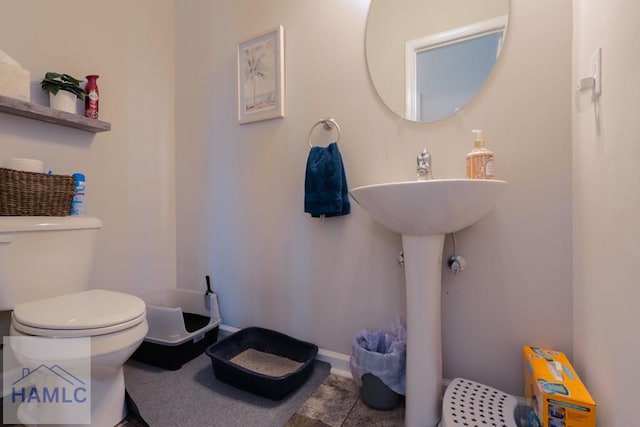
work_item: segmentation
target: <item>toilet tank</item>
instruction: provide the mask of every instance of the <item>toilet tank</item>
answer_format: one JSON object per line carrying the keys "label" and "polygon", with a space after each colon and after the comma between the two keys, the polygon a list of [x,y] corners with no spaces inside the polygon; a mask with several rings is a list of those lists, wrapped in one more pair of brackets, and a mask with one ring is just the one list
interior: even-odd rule
{"label": "toilet tank", "polygon": [[98,229],[102,228],[102,223],[98,218],[78,216],[60,217],[21,217],[0,216],[0,310],[12,310],[16,304],[71,293],[79,292],[88,288],[88,280],[92,265]]}

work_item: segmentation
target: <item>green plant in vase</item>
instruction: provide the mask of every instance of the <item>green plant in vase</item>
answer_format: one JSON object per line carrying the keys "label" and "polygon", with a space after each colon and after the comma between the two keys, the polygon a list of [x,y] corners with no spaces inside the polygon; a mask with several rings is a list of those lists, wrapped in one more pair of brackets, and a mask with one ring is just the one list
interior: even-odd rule
{"label": "green plant in vase", "polygon": [[83,100],[86,94],[85,90],[80,85],[81,81],[68,74],[62,74],[54,72],[47,72],[41,82],[41,89],[45,92],[49,92],[50,106],[53,108],[72,113],[76,113],[76,103],[77,99]]}
{"label": "green plant in vase", "polygon": [[47,72],[41,82],[41,87],[43,91],[57,95],[58,91],[62,90],[70,92],[76,95],[80,100],[84,100],[85,93],[84,89],[80,86],[81,80],[76,79],[70,75],[51,72]]}

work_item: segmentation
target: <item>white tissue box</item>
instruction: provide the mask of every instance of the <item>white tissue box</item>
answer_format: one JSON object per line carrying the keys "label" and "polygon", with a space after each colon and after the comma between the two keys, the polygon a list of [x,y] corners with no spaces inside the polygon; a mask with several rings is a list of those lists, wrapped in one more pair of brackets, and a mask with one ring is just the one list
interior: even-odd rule
{"label": "white tissue box", "polygon": [[26,101],[30,101],[30,71],[11,65],[3,63],[0,63],[0,95],[11,97]]}

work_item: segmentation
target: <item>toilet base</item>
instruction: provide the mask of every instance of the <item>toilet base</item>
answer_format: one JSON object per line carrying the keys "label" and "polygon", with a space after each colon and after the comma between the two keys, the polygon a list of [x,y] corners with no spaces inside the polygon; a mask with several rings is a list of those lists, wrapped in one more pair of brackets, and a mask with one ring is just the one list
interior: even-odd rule
{"label": "toilet base", "polygon": [[[15,309],[10,329],[11,347],[16,361],[23,369],[17,373],[21,382],[38,370],[38,376],[30,377],[28,381],[41,379],[44,383],[42,389],[34,388],[45,398],[23,399],[17,410],[17,419],[24,425],[43,425],[61,422],[85,423],[89,421],[92,427],[113,427],[120,423],[127,415],[123,366],[143,340],[148,331],[144,303],[141,299],[142,313],[122,323],[89,329],[79,329],[84,336],[79,337],[59,335],[77,330],[36,328],[18,321]],[[99,307],[99,301],[107,291],[82,297]],[[65,381],[72,385],[54,386]],[[77,299],[82,293],[69,296]],[[90,348],[85,347],[90,337]],[[90,384],[90,390],[82,384]],[[67,377],[71,375],[80,382]],[[90,362],[89,371],[86,362]],[[29,333],[38,332],[37,336]]]}
{"label": "toilet base", "polygon": [[[125,392],[123,368],[119,368],[114,374],[106,378],[99,379],[91,378],[91,427],[113,427],[120,423],[127,415],[127,409],[125,399]],[[48,426],[57,427],[78,426],[75,424],[46,424],[37,421],[53,418],[39,405],[34,405],[22,404],[18,409],[17,415],[20,422],[26,426]],[[61,404],[55,407],[64,409]]]}
{"label": "toilet base", "polygon": [[115,377],[110,380],[103,380],[91,379],[92,392],[91,425],[98,427],[111,427],[115,426],[127,416],[127,410],[125,400],[125,385],[124,381],[123,368],[120,367]]}

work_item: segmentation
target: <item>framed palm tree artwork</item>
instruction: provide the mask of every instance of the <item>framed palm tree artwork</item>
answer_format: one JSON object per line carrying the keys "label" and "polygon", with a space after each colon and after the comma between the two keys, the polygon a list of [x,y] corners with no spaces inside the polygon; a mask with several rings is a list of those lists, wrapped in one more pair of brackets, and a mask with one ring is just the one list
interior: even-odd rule
{"label": "framed palm tree artwork", "polygon": [[284,30],[281,25],[275,28],[239,43],[237,52],[238,60],[238,123],[242,124],[281,117],[285,116],[284,93]]}

